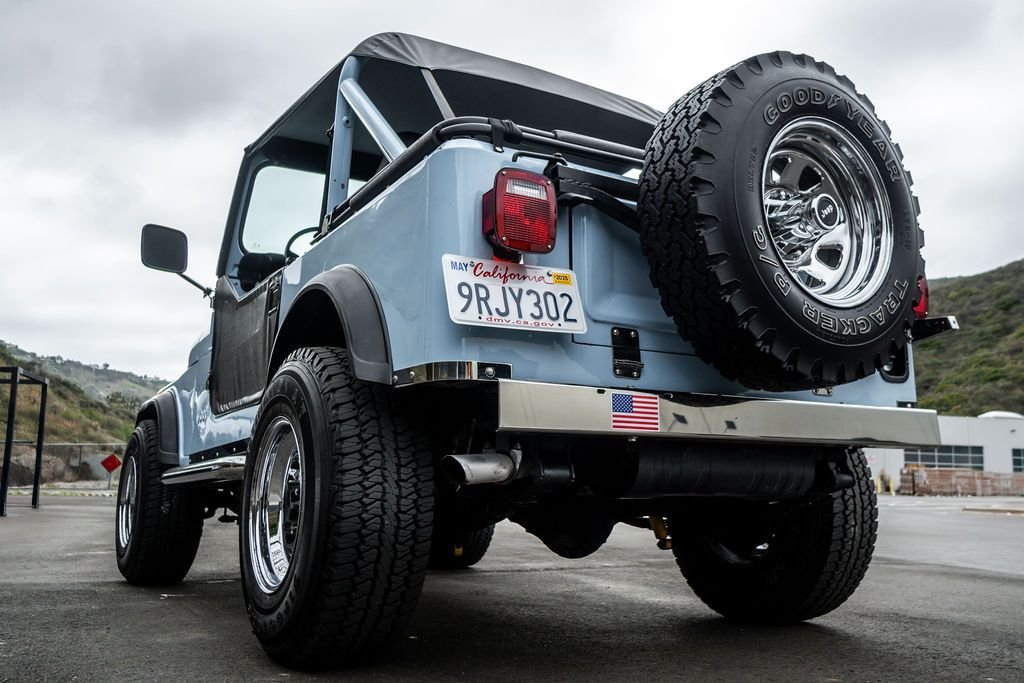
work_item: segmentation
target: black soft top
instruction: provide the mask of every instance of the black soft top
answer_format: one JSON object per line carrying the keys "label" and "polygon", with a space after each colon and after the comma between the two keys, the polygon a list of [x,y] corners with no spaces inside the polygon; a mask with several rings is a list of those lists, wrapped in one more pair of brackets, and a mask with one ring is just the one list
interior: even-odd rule
{"label": "black soft top", "polygon": [[[546,130],[567,130],[641,148],[645,145],[661,113],[645,104],[538,69],[408,34],[382,33],[363,40],[349,55],[365,59],[358,81],[401,137],[413,139],[444,118],[420,70],[430,70],[455,116],[483,116],[511,120],[518,124]],[[298,100],[252,147],[260,146],[276,136],[327,145],[326,131],[332,124],[338,80],[344,59]],[[357,131],[356,151],[374,152],[372,140]]]}

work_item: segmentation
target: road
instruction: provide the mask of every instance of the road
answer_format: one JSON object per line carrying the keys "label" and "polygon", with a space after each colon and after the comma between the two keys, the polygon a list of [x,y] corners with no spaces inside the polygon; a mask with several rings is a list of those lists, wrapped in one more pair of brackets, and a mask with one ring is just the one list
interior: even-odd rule
{"label": "road", "polygon": [[[619,526],[603,550],[581,561],[562,560],[512,523],[500,524],[491,552],[475,569],[455,574],[431,573],[410,632],[390,655],[374,665],[320,676],[348,680],[430,680],[462,677],[472,680],[829,680],[1024,680],[1024,515],[963,512],[963,499],[884,498],[880,506],[880,537],[873,564],[859,591],[839,610],[807,624],[785,628],[738,626],[720,619],[701,604],[686,587],[668,552],[657,550],[648,532]],[[266,658],[249,630],[237,578],[237,527],[210,522],[188,581],[171,589],[137,589],[123,583],[112,558],[113,499],[44,497],[40,510],[27,509],[27,498],[11,498],[8,518],[0,519],[0,681],[74,680],[269,680],[317,678],[284,670]]]}

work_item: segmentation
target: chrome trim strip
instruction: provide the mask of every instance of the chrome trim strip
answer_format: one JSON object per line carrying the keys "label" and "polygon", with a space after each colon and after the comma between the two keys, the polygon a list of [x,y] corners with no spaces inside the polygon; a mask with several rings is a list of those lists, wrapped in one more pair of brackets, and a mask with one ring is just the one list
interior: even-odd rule
{"label": "chrome trim strip", "polygon": [[692,394],[660,394],[658,400],[659,429],[647,431],[611,428],[611,393],[655,394],[593,387],[501,380],[499,384],[499,431],[507,431],[655,437],[701,440],[753,441],[840,445],[887,446],[937,445],[941,444],[936,411],[919,409],[878,407],[769,399],[754,399]]}
{"label": "chrome trim strip", "polygon": [[493,363],[482,361],[440,361],[413,366],[395,371],[392,378],[392,385],[399,387],[428,382],[447,381],[478,380],[491,381],[511,378],[512,366],[507,363]]}
{"label": "chrome trim strip", "polygon": [[246,454],[230,455],[179,467],[170,468],[161,475],[161,482],[166,485],[201,482],[235,481],[243,479],[246,460]]}

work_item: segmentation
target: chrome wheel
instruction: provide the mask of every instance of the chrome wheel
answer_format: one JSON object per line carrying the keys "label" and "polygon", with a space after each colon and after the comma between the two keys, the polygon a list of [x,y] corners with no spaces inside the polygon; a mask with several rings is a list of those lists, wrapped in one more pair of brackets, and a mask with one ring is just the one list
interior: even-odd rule
{"label": "chrome wheel", "polygon": [[862,145],[843,127],[819,117],[801,117],[789,123],[777,133],[769,146],[763,171],[763,203],[768,229],[782,263],[802,289],[822,304],[842,308],[856,307],[870,299],[882,286],[891,261],[893,246],[893,226],[889,202],[877,169]]}
{"label": "chrome wheel", "polygon": [[246,533],[249,555],[252,560],[253,573],[258,586],[266,594],[273,593],[283,582],[291,564],[302,520],[303,484],[302,448],[290,420],[279,416],[269,426],[256,452],[248,501],[248,521]]}
{"label": "chrome wheel", "polygon": [[117,532],[121,547],[127,547],[131,538],[137,505],[139,480],[136,459],[133,455],[125,460],[122,471],[117,504]]}

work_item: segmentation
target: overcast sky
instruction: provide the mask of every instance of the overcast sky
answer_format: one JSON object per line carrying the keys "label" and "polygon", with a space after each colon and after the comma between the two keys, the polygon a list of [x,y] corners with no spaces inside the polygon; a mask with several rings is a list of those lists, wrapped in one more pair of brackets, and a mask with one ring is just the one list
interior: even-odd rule
{"label": "overcast sky", "polygon": [[139,228],[148,221],[177,227],[190,235],[190,275],[210,285],[241,149],[362,38],[381,31],[404,31],[536,66],[643,101],[662,110],[694,84],[725,66],[756,53],[783,48],[829,61],[868,94],[902,146],[921,204],[929,277],[973,274],[1024,257],[1018,216],[1024,191],[1022,105],[1024,101],[1024,2],[728,2],[541,2],[535,3],[339,1],[200,2],[0,0],[0,338],[31,350],[173,379],[184,369],[189,346],[209,322],[209,310],[197,291],[176,277],[143,268],[138,259]]}

